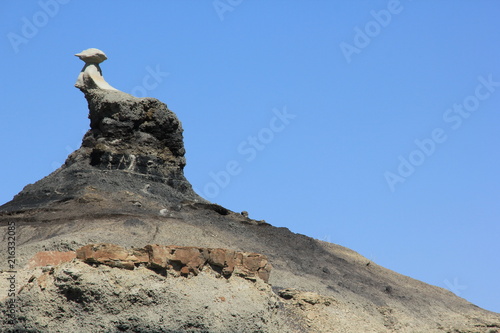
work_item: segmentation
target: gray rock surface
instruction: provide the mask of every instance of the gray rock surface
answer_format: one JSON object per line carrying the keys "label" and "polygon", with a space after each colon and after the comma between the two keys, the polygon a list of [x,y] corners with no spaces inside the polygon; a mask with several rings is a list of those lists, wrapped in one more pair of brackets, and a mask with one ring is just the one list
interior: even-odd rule
{"label": "gray rock surface", "polygon": [[274,332],[293,332],[293,327],[288,325],[285,313],[280,307],[280,299],[272,291],[270,286],[260,281],[253,282],[240,278],[226,279],[205,271],[192,278],[174,277],[165,277],[142,267],[132,271],[104,266],[93,267],[81,262],[77,261],[63,264],[51,269],[33,271],[32,282],[25,285],[18,298],[19,306],[18,324],[11,329],[17,329],[21,332],[31,331],[38,332],[79,332],[83,333],[106,332]]}

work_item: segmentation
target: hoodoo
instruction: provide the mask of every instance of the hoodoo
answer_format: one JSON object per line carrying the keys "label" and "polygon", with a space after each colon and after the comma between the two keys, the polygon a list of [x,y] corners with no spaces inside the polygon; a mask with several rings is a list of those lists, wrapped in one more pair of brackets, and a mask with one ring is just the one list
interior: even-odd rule
{"label": "hoodoo", "polygon": [[186,162],[181,123],[173,112],[169,110],[165,104],[154,98],[137,98],[113,88],[104,80],[99,63],[107,59],[106,55],[100,50],[92,48],[75,55],[86,63],[74,85],[83,92],[88,103],[89,110],[90,128],[83,138],[81,147],[70,155],[62,167],[47,177],[33,185],[29,185],[10,202],[1,208],[5,210],[15,210],[33,208],[74,199],[89,192],[102,191],[107,193],[106,198],[121,204],[124,191],[142,196],[161,205],[167,206],[188,200],[195,202],[207,202],[192,191],[191,186],[184,176],[183,171]]}

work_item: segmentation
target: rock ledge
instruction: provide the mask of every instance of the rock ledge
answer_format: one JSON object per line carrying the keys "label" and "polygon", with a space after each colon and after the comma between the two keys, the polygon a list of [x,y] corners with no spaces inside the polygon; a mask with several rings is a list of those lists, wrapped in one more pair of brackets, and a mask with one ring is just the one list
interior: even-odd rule
{"label": "rock ledge", "polygon": [[268,261],[267,257],[259,253],[240,252],[219,248],[207,248],[159,245],[148,245],[143,248],[135,248],[128,250],[123,247],[113,244],[103,243],[99,244],[88,244],[75,251],[61,252],[53,251],[39,252],[28,262],[28,268],[61,264],[72,260],[76,258],[90,265],[105,265],[125,269],[133,270],[138,267],[143,266],[165,276],[186,277],[195,276],[205,269],[209,269],[226,278],[230,278],[233,274],[255,282],[258,278],[267,283],[272,266]]}

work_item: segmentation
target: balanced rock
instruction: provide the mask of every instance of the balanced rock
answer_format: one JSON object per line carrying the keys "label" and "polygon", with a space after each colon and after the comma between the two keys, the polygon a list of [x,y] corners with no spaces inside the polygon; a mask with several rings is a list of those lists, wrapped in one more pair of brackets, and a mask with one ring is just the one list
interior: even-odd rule
{"label": "balanced rock", "polygon": [[74,55],[86,63],[79,75],[75,86],[81,90],[84,91],[91,89],[116,90],[104,80],[101,69],[99,65],[102,62],[107,59],[107,58],[103,51],[95,48],[91,48]]}
{"label": "balanced rock", "polygon": [[98,49],[94,48],[90,48],[74,55],[76,56],[87,64],[98,64],[102,62],[107,59],[107,57],[104,52]]}

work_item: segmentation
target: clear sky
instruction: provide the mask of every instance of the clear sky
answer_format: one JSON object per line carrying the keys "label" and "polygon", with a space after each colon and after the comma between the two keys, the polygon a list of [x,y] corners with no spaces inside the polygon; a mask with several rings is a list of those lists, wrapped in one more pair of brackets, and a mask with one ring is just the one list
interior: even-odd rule
{"label": "clear sky", "polygon": [[500,133],[499,129],[500,83],[499,2],[491,0],[464,1],[454,0],[428,1],[406,0],[357,1],[261,0],[153,1],[1,0],[0,5],[1,51],[0,128],[0,204],[8,201],[26,185],[40,179],[59,167],[69,153],[79,148],[83,134],[89,127],[87,104],[81,92],[73,86],[84,63],[72,55],[90,47],[102,49],[109,59],[101,65],[105,79],[114,87],[139,97],[150,96],[164,101],[183,123],[188,164],[184,172],[199,194],[234,211],[248,211],[250,216],[290,230],[351,248],[384,267],[449,290],[486,309],[500,312],[500,224]]}

